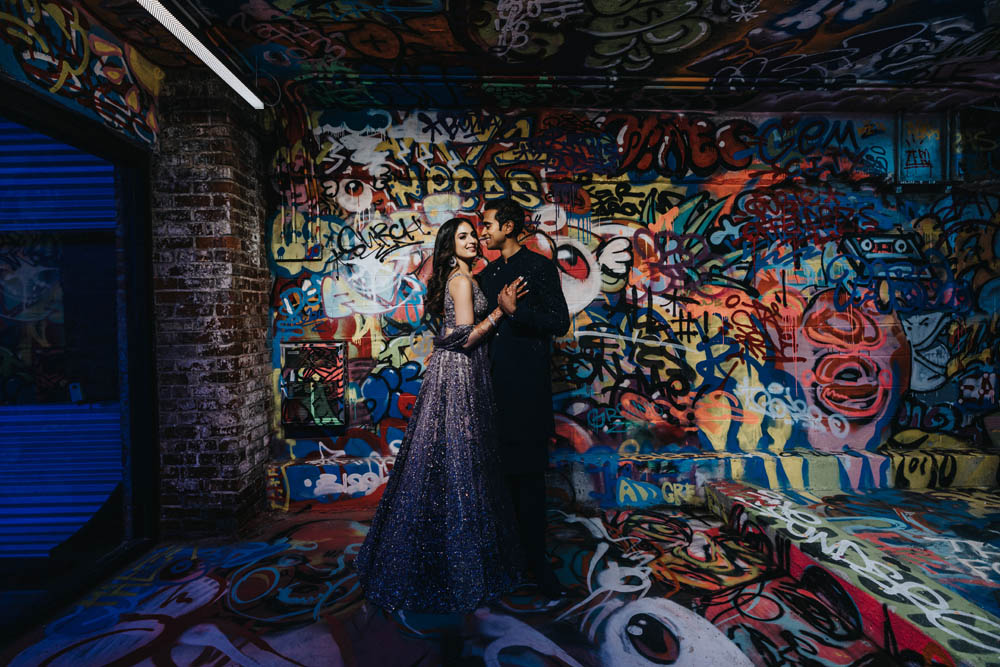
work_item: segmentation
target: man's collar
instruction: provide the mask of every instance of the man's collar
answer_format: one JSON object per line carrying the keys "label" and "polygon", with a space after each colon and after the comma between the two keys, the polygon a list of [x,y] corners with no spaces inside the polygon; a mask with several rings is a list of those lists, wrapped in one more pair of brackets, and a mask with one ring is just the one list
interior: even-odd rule
{"label": "man's collar", "polygon": [[[524,246],[520,245],[516,251],[508,257],[504,258],[505,263],[509,263],[513,259],[517,257],[524,250]],[[503,255],[500,257],[503,258]]]}

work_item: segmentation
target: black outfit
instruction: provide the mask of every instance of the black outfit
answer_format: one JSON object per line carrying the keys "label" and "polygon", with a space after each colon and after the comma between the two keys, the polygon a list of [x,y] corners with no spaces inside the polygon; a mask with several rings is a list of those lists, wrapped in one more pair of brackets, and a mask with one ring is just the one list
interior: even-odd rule
{"label": "black outfit", "polygon": [[523,247],[507,259],[501,257],[490,263],[480,275],[480,284],[491,308],[496,307],[500,290],[520,276],[525,279],[529,293],[519,301],[512,317],[502,317],[490,344],[490,357],[498,420],[499,451],[528,564],[542,583],[552,578],[545,554],[545,487],[544,474],[548,461],[548,444],[555,431],[551,392],[551,338],[566,333],[570,323],[568,309],[561,287],[557,268],[553,261]]}

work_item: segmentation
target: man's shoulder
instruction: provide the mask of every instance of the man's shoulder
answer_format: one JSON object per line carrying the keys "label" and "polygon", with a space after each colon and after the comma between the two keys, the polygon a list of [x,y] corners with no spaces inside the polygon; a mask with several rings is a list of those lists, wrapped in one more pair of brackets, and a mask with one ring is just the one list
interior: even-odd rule
{"label": "man's shoulder", "polygon": [[546,256],[535,250],[525,247],[524,246],[524,251],[526,251],[524,261],[534,266],[543,267],[554,266],[554,258]]}
{"label": "man's shoulder", "polygon": [[478,274],[481,278],[486,277],[490,277],[494,275],[498,270],[501,264],[500,259],[496,259],[492,261],[489,261],[485,267]]}

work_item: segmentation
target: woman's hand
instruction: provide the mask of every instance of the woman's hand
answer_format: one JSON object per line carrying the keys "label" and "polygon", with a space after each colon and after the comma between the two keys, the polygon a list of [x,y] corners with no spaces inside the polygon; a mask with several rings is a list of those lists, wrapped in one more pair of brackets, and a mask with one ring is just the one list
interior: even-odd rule
{"label": "woman's hand", "polygon": [[516,310],[517,301],[524,297],[529,291],[527,284],[523,277],[519,277],[502,288],[498,296],[498,304],[506,316],[511,316]]}

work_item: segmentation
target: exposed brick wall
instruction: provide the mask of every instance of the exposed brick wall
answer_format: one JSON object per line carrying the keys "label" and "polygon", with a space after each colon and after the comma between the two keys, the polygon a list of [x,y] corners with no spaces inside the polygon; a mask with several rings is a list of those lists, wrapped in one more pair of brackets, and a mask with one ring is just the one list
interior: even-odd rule
{"label": "exposed brick wall", "polygon": [[161,527],[164,535],[185,535],[233,530],[265,507],[265,472],[272,406],[268,341],[268,310],[270,275],[265,259],[260,122],[255,112],[206,69],[173,73],[161,99],[162,129],[153,165],[153,260],[159,419]]}

